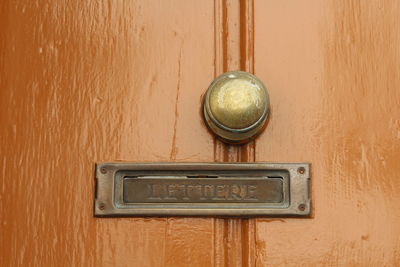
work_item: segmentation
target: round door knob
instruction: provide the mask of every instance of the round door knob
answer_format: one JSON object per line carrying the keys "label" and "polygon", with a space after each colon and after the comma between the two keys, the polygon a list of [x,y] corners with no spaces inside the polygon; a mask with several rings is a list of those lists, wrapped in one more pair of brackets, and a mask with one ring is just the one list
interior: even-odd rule
{"label": "round door knob", "polygon": [[203,104],[203,110],[205,122],[211,131],[217,135],[224,141],[230,143],[243,143],[251,140],[263,130],[269,111],[269,96],[266,88],[260,80],[250,73],[237,71],[227,72],[216,78],[209,87],[204,97]]}

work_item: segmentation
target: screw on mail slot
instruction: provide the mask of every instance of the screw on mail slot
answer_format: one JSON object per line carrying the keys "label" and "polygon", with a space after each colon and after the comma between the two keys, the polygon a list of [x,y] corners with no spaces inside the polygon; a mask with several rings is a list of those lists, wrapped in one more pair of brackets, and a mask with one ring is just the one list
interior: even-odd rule
{"label": "screw on mail slot", "polygon": [[308,216],[310,212],[309,181],[309,165],[292,163],[284,164],[257,163],[224,164],[216,163],[102,163],[97,165],[96,177],[97,181],[97,187],[95,199],[95,216],[167,216],[171,215],[184,216],[277,216]]}

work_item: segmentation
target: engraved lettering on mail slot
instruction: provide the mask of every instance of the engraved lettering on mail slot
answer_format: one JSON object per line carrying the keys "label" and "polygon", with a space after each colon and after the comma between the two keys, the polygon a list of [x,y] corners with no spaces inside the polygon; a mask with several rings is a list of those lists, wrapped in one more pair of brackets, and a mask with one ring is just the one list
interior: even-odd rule
{"label": "engraved lettering on mail slot", "polygon": [[279,203],[283,201],[283,183],[281,178],[251,179],[242,180],[226,179],[187,179],[183,178],[179,179],[157,179],[129,178],[124,178],[123,197],[124,203],[158,203],[162,202],[181,203],[221,202],[268,203]]}

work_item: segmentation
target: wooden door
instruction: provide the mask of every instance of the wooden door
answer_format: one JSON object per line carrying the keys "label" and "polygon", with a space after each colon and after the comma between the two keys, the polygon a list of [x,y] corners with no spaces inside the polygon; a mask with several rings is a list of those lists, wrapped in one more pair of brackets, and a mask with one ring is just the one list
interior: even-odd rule
{"label": "wooden door", "polygon": [[[400,262],[400,65],[400,3],[395,0],[360,1],[356,0],[242,0],[182,0],[122,1],[2,0],[0,7],[0,266],[398,266]],[[101,161],[134,161],[216,162],[229,161],[312,162],[313,217],[308,219],[285,218],[230,219],[208,218],[93,218],[94,164]],[[226,71],[238,69],[255,73],[269,88],[272,110],[267,129],[256,141],[244,146],[228,146],[215,139],[206,129],[200,115],[201,97],[214,77]]]}

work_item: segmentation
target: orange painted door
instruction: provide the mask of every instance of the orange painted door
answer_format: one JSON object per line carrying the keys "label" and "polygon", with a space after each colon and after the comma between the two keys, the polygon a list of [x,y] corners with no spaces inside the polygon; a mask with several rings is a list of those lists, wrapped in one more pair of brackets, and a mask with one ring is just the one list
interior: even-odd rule
{"label": "orange painted door", "polygon": [[[1,0],[0,8],[0,266],[400,266],[400,3],[395,0],[360,1],[356,0],[242,0],[179,0],[123,1]],[[94,164],[103,161],[131,161],[218,162],[227,161],[312,162],[312,183],[313,217],[308,219],[282,218],[229,219],[211,218],[93,218]],[[228,146],[215,139],[206,129],[200,116],[201,98],[210,82],[222,72],[239,69],[254,73],[268,86],[272,110],[267,129],[256,141],[244,146]]]}

